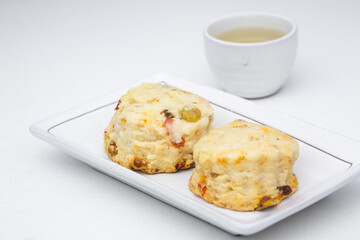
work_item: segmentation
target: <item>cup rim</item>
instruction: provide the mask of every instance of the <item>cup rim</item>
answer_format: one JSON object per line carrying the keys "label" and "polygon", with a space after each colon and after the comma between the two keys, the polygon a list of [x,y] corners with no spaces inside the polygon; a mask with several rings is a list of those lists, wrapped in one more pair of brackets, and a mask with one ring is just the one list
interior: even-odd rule
{"label": "cup rim", "polygon": [[[291,19],[285,16],[279,14],[267,12],[244,12],[242,13],[232,14],[223,16],[215,19],[213,20],[204,28],[203,33],[205,37],[213,41],[214,42],[224,45],[233,46],[249,46],[247,47],[256,46],[267,45],[272,44],[283,41],[287,39],[296,33],[297,29],[297,26],[295,22]],[[278,18],[283,20],[289,23],[292,27],[290,31],[283,36],[279,38],[267,41],[261,42],[249,43],[245,43],[231,42],[223,40],[218,39],[211,35],[208,31],[211,26],[216,23],[224,20],[234,18],[240,16],[265,16]]]}

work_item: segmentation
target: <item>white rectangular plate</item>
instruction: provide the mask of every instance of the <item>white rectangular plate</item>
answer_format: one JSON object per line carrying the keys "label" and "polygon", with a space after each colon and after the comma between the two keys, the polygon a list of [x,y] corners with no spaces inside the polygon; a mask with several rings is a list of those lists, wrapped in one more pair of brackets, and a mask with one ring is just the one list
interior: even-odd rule
{"label": "white rectangular plate", "polygon": [[[360,152],[360,143],[349,139],[280,113],[257,105],[251,102],[215,89],[193,83],[165,74],[158,74],[143,79],[132,85],[119,90],[71,110],[32,125],[30,129],[34,135],[52,144],[76,158],[109,175],[151,195],[190,214],[206,221],[233,234],[248,235],[258,232],[317,201],[333,192],[348,182],[359,172]],[[114,113],[114,109],[119,98],[131,87],[136,86],[144,82],[165,84],[197,94],[209,100],[213,106],[215,115],[214,126],[218,127],[239,118],[263,124],[279,129],[298,140],[300,148],[300,155],[295,165],[294,172],[298,176],[299,186],[297,192],[289,198],[281,202],[278,206],[255,212],[241,212],[224,209],[208,203],[188,190],[187,184],[193,170],[185,170],[177,173],[149,175],[127,169],[111,161],[107,156],[103,147],[103,133]]]}

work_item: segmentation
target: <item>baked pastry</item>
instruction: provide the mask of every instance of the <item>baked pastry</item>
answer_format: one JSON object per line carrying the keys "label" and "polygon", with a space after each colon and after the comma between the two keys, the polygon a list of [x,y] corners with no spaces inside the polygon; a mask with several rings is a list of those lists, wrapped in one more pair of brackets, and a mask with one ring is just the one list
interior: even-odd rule
{"label": "baked pastry", "polygon": [[296,176],[293,173],[293,167],[298,155],[298,144],[294,139],[283,133],[273,128],[248,122],[241,120],[237,120],[220,128],[211,130],[208,134],[199,140],[194,147],[194,159],[196,166],[190,179],[189,184],[189,188],[193,193],[218,206],[240,211],[247,211],[260,210],[277,204],[283,199],[288,197],[296,191],[298,184]]}
{"label": "baked pastry", "polygon": [[145,83],[137,87],[130,89],[127,94],[123,95],[119,101],[115,109],[116,111],[109,125],[106,129],[104,135],[105,149],[109,157],[118,164],[133,170],[140,170],[147,173],[176,172],[181,169],[186,169],[194,166],[193,156],[192,158],[194,144],[209,131],[213,118],[213,111],[211,106],[207,100],[197,95],[167,86],[160,84],[155,84]]}

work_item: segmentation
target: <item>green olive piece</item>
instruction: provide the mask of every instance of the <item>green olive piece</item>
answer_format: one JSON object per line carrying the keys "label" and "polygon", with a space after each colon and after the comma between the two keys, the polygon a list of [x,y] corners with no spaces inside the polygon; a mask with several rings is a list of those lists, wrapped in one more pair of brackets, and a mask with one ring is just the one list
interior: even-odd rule
{"label": "green olive piece", "polygon": [[179,113],[183,118],[185,120],[189,122],[197,122],[201,117],[201,112],[197,107],[189,105],[188,105],[181,109]]}

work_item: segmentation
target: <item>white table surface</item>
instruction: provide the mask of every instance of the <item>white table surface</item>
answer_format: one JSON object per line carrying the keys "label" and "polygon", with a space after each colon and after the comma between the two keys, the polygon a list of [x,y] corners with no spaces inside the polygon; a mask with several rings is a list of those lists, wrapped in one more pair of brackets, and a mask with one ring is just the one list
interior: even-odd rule
{"label": "white table surface", "polygon": [[[225,239],[238,238],[109,177],[95,170],[32,136],[28,130],[30,124],[88,101],[147,75],[159,72],[164,72],[206,85],[217,87],[205,59],[202,40],[202,28],[212,19],[228,14],[246,11],[267,11],[283,14],[295,20],[299,26],[299,43],[297,60],[289,82],[277,94],[267,98],[252,101],[360,141],[360,1],[281,1],[277,0],[227,1],[83,1],[17,1],[3,0],[0,4],[0,102],[1,110],[0,131],[0,239],[170,239]],[[354,239],[360,235],[360,177],[319,202],[257,234],[241,239]]]}

